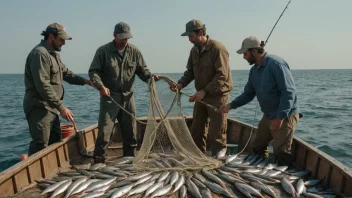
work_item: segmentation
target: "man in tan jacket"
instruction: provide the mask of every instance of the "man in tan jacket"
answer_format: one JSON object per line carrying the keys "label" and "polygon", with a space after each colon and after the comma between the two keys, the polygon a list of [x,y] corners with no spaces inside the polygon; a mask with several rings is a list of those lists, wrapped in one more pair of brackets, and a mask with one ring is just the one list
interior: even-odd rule
{"label": "man in tan jacket", "polygon": [[[180,90],[188,85],[191,81],[195,80],[195,87],[197,92],[188,100],[191,102],[195,102],[193,116],[193,122],[191,132],[193,139],[200,150],[205,153],[206,149],[206,144],[207,138],[206,127],[208,123],[208,118],[210,118],[208,133],[210,140],[210,147],[213,155],[217,154],[221,151],[226,151],[226,144],[227,114],[219,114],[212,109],[197,101],[202,101],[215,107],[218,108],[227,103],[229,99],[229,93],[233,87],[233,83],[229,63],[229,53],[223,44],[210,38],[206,33],[206,27],[200,20],[191,20],[186,25],[186,32],[180,36],[188,36],[190,42],[195,46],[191,49],[189,58],[187,64],[187,69],[184,74],[178,82],[178,84],[171,87],[172,91]],[[220,152],[224,155],[226,152]],[[217,155],[217,157],[222,157],[221,155]]]}

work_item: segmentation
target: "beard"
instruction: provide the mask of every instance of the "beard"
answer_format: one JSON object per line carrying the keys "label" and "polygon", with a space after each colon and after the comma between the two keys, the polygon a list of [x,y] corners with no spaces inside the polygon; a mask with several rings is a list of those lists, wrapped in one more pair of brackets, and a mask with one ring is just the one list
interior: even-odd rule
{"label": "beard", "polygon": [[249,58],[247,60],[249,64],[250,65],[254,65],[256,61],[253,55],[251,54]]}
{"label": "beard", "polygon": [[61,47],[63,47],[58,45],[53,41],[52,42],[52,46],[55,51],[61,51]]}

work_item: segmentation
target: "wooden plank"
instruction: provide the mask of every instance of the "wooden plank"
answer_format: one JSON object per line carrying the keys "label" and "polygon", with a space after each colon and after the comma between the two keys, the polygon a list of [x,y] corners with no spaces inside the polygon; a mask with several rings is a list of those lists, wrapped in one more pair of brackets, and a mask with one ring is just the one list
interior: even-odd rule
{"label": "wooden plank", "polygon": [[296,145],[299,147],[296,147],[296,151],[297,150],[295,163],[297,164],[300,169],[304,169],[306,168],[305,165],[306,150],[305,147]]}
{"label": "wooden plank", "polygon": [[59,167],[62,167],[67,161],[65,157],[65,154],[64,147],[62,146],[57,149],[59,161],[60,161],[60,165],[62,165]]}
{"label": "wooden plank", "polygon": [[43,157],[43,163],[45,167],[45,172],[46,176],[50,175],[56,171],[57,169],[58,171],[58,166],[55,152],[54,151],[52,152],[47,155]]}
{"label": "wooden plank", "polygon": [[340,191],[342,185],[342,181],[343,177],[339,170],[337,168],[333,168],[332,170],[330,184],[330,188],[335,191],[338,192]]}
{"label": "wooden plank", "polygon": [[345,179],[343,187],[342,192],[343,193],[345,197],[352,197],[352,178],[350,177]]}
{"label": "wooden plank", "polygon": [[14,179],[10,178],[9,179],[5,181],[0,184],[0,194],[1,196],[12,195],[15,193],[14,189],[13,180]]}
{"label": "wooden plank", "polygon": [[321,159],[320,162],[319,167],[319,171],[317,175],[317,179],[321,179],[325,178],[323,182],[323,185],[326,186],[330,182],[327,180],[331,179],[327,177],[329,176],[330,163],[324,159]]}
{"label": "wooden plank", "polygon": [[86,136],[87,140],[87,146],[88,148],[95,144],[94,134],[93,136],[94,132],[94,130],[93,130],[89,132],[88,132]]}
{"label": "wooden plank", "polygon": [[229,137],[228,142],[229,140],[229,144],[230,143],[238,144],[240,140],[240,138],[241,132],[243,127],[242,126],[235,123],[232,123],[230,129],[228,130],[230,130],[228,135]]}
{"label": "wooden plank", "polygon": [[16,174],[15,176],[14,174],[14,178],[17,191],[21,191],[20,190],[28,185],[29,185],[29,180],[27,172],[27,169],[26,168]]}
{"label": "wooden plank", "polygon": [[35,180],[39,180],[43,177],[40,164],[40,160],[37,161],[32,164],[28,166],[30,176],[32,181],[31,182],[31,183],[35,181]]}
{"label": "wooden plank", "polygon": [[315,176],[317,173],[317,169],[316,169],[318,161],[318,154],[312,151],[308,151],[307,158],[306,169],[311,171],[313,173],[310,175]]}

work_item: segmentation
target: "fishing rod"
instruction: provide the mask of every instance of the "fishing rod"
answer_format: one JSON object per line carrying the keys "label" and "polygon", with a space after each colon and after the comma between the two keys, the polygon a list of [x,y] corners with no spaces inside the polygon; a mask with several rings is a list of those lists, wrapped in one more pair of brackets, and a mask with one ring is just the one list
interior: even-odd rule
{"label": "fishing rod", "polygon": [[[253,129],[254,127],[254,123],[256,118],[258,105],[259,103],[259,101],[257,101],[255,109],[255,113],[253,121],[252,129],[251,130],[250,135],[246,144],[240,152],[235,155],[233,159],[237,158],[237,156],[243,152],[246,148],[248,146],[248,142],[249,143],[252,136]],[[264,44],[263,42],[261,46],[264,47],[267,43],[269,39],[277,24],[281,18],[288,7],[289,3],[290,5],[291,0],[289,0],[289,1],[279,17],[271,30]]]}

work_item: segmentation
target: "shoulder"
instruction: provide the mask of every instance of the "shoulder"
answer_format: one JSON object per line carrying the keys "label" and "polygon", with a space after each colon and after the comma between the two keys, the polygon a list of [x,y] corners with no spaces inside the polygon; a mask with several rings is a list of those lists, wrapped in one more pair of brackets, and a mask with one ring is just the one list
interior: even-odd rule
{"label": "shoulder", "polygon": [[289,68],[289,66],[287,62],[281,57],[276,55],[270,54],[268,55],[266,55],[267,62],[266,65],[267,65],[271,68],[273,69],[277,69],[282,67],[286,67]]}
{"label": "shoulder", "polygon": [[227,50],[224,44],[216,40],[210,39],[209,42],[210,47],[214,49],[219,50],[227,51]]}

